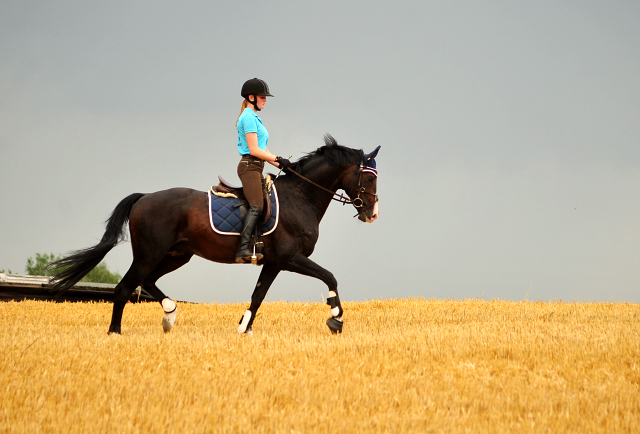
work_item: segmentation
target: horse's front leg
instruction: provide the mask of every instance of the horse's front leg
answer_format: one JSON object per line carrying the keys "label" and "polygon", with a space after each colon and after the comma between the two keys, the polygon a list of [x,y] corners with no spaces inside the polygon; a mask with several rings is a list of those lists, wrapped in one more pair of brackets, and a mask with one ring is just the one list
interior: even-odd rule
{"label": "horse's front leg", "polygon": [[252,333],[252,327],[256,314],[268,291],[268,290],[280,271],[280,268],[268,264],[264,265],[251,298],[251,303],[249,308],[242,317],[239,324],[238,331],[241,334],[245,333],[251,335]]}
{"label": "horse's front leg", "polygon": [[317,264],[308,258],[300,254],[297,254],[281,268],[285,270],[316,278],[324,282],[328,287],[328,292],[327,303],[331,308],[331,317],[326,322],[332,333],[341,333],[343,325],[342,315],[343,311],[338,294],[337,287],[337,282],[332,273]]}

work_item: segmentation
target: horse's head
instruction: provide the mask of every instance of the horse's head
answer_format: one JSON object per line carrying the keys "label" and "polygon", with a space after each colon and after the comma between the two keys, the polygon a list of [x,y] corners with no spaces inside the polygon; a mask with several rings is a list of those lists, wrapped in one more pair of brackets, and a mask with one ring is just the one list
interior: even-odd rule
{"label": "horse's head", "polygon": [[[352,204],[358,212],[357,216],[364,222],[373,222],[378,218],[377,171],[375,157],[377,156],[380,146],[370,153],[365,155],[364,151],[340,146],[332,136],[325,134],[325,145],[297,161],[289,170],[293,175],[307,183],[313,185],[316,190],[311,191],[327,200],[326,205],[332,199],[344,204]],[[337,194],[336,190],[343,190],[348,195]],[[331,193],[333,197],[327,197],[322,191]],[[288,181],[289,176],[286,176],[284,182]]]}
{"label": "horse's head", "polygon": [[355,165],[355,171],[351,171],[346,176],[343,182],[344,189],[347,193],[357,211],[359,220],[371,223],[378,218],[377,171],[375,158],[381,146],[378,146],[374,151],[358,158]]}

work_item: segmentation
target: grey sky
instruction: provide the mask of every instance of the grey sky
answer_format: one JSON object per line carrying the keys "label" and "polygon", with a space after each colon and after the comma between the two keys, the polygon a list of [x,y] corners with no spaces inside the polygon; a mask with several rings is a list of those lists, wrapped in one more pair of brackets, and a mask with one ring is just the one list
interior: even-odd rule
{"label": "grey sky", "polygon": [[[27,258],[37,252],[61,253],[94,245],[103,234],[103,222],[120,199],[133,192],[149,192],[177,186],[206,190],[220,174],[233,181],[238,159],[234,124],[241,104],[239,89],[246,78],[259,77],[267,81],[274,95],[261,115],[270,133],[270,150],[297,158],[321,145],[323,133],[331,133],[341,144],[369,151],[380,145],[379,168],[380,219],[370,226],[355,220],[351,208],[332,204],[322,224],[320,240],[312,259],[335,273],[343,300],[403,297],[513,299],[536,299],[640,301],[640,2],[573,1],[485,2],[159,2],[43,2],[4,1],[0,7],[0,267],[22,273]],[[197,258],[158,283],[170,297],[194,301],[248,301],[260,269],[254,266],[222,266]],[[319,300],[325,285],[310,278],[282,273],[270,291],[270,299]],[[114,249],[106,258],[110,268],[125,273],[132,258],[128,242]]]}

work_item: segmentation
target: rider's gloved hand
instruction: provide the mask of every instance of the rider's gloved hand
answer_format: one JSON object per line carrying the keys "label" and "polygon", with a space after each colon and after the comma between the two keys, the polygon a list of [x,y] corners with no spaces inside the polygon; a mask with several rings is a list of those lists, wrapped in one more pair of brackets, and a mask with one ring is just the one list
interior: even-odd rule
{"label": "rider's gloved hand", "polygon": [[286,171],[290,169],[291,163],[288,159],[283,158],[279,156],[277,156],[275,161],[278,163],[280,169]]}

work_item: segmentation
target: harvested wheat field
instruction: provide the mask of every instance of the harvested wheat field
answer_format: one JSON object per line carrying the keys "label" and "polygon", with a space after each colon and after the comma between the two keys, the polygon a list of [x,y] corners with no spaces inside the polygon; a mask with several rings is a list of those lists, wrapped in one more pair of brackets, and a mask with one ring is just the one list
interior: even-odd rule
{"label": "harvested wheat field", "polygon": [[180,304],[176,327],[165,336],[161,327],[162,309],[157,303],[126,306],[122,336],[107,336],[112,305],[104,303],[56,303],[32,301],[0,303],[1,367],[0,432],[146,433],[251,432],[303,433],[322,432],[466,432],[470,433],[521,432],[549,433],[570,432],[640,432],[640,306],[636,304],[601,303],[552,303],[407,299],[345,303],[345,333],[332,336],[325,324],[329,307],[320,303],[265,302],[255,322],[253,337],[237,335],[236,326],[247,304]]}

